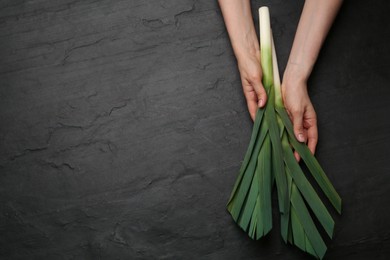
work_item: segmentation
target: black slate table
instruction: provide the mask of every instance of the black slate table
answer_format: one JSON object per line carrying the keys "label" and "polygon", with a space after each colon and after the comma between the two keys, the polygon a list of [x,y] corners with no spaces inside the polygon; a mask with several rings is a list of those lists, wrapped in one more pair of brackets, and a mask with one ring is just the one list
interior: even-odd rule
{"label": "black slate table", "polygon": [[[274,199],[274,228],[267,237],[259,241],[253,241],[235,224],[225,208],[249,140],[252,126],[243,97],[236,63],[217,2],[204,0],[160,0],[156,1],[126,0],[1,0],[0,8],[0,259],[311,259],[308,255],[282,242]],[[309,91],[319,119],[319,141],[317,156],[345,203],[342,216],[332,213],[336,220],[335,239],[326,241],[329,247],[325,259],[386,259],[390,252],[390,115],[389,1],[346,0],[328,37],[309,82]],[[283,72],[304,1],[251,1],[257,26],[257,8],[264,4],[270,7],[281,72]]]}

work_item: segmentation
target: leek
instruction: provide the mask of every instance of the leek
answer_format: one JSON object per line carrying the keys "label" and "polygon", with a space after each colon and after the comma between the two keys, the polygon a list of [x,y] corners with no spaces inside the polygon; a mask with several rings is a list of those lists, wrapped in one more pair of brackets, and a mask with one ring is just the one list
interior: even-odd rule
{"label": "leek", "polygon": [[334,222],[329,212],[306,177],[299,164],[295,159],[292,148],[298,152],[313,177],[338,213],[341,214],[341,199],[316,159],[305,144],[298,142],[295,137],[292,125],[282,101],[280,80],[276,54],[270,24],[269,9],[262,6],[259,10],[261,62],[263,73],[263,85],[268,95],[268,101],[266,107],[257,111],[250,142],[234,186],[226,207],[236,223],[253,239],[257,240],[269,233],[272,228],[272,216],[271,193],[274,182],[276,183],[278,199],[278,208],[281,215],[281,234],[284,241],[294,245],[317,258],[322,259],[326,252],[327,248],[318,230],[306,205],[308,206],[329,237],[332,238],[334,229]]}

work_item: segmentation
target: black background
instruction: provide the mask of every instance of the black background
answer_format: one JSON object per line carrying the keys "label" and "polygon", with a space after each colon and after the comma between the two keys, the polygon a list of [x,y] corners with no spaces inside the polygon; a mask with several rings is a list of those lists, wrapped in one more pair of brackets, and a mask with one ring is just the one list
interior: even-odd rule
{"label": "black background", "polygon": [[[259,241],[253,241],[235,224],[225,208],[250,137],[252,123],[248,115],[236,63],[217,2],[206,0],[161,0],[155,1],[133,0],[1,0],[0,5],[0,228],[0,258],[5,259],[312,259],[299,250],[282,242],[276,206],[274,202],[274,228],[267,237]],[[390,252],[390,148],[389,26],[389,1],[345,1],[326,41],[309,82],[309,91],[319,119],[319,141],[317,157],[343,199],[343,213],[340,217],[330,208],[336,222],[334,240],[326,240],[329,247],[325,259],[385,259]],[[257,7],[269,4],[280,68],[283,73],[304,1],[251,1],[257,27]]]}

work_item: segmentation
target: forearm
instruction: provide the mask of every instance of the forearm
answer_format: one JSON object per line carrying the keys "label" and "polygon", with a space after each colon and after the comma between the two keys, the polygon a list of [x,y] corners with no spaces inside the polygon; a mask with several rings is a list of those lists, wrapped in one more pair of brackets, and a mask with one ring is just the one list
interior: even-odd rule
{"label": "forearm", "polygon": [[259,55],[259,43],[254,26],[251,12],[250,1],[248,0],[218,0],[224,19],[225,23],[229,36],[235,55],[239,59],[248,55]]}
{"label": "forearm", "polygon": [[290,79],[306,81],[310,75],[319,53],[322,45],[338,11],[343,0],[306,0],[304,6],[298,26],[297,30],[284,75],[284,79]]}

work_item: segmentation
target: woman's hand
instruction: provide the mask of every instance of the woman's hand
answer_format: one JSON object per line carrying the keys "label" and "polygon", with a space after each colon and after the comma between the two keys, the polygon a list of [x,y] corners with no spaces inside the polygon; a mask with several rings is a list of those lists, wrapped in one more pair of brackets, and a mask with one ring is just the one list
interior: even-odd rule
{"label": "woman's hand", "polygon": [[242,82],[243,92],[247,102],[248,110],[253,121],[254,120],[258,108],[261,108],[265,106],[267,99],[267,95],[265,90],[262,84],[262,73],[260,61],[260,52],[256,51],[255,53],[251,54],[249,53],[238,58],[238,66]]}
{"label": "woman's hand", "polygon": [[[342,3],[342,0],[306,0],[304,6],[295,36],[292,48],[283,78],[282,89],[282,93],[284,104],[289,114],[294,126],[294,132],[298,140],[302,142],[307,142],[310,151],[314,154],[317,143],[318,137],[317,123],[316,114],[307,92],[307,82],[317,58],[323,42]],[[296,158],[299,160],[299,155],[295,153]]]}
{"label": "woman's hand", "polygon": [[267,99],[266,93],[261,82],[262,78],[262,74],[260,62],[260,52],[259,41],[257,37],[252,17],[250,2],[249,0],[238,1],[236,0],[218,0],[224,19],[234,53],[237,60],[238,66],[240,73],[243,90],[246,99],[249,112],[252,119],[254,120],[257,109],[265,106]]}
{"label": "woman's hand", "polygon": [[[295,135],[298,141],[307,143],[310,150],[314,155],[318,139],[317,119],[316,113],[308,95],[306,79],[298,77],[296,76],[301,74],[296,72],[292,74],[289,73],[289,67],[287,67],[283,80],[282,87],[282,96],[285,107],[292,121]],[[298,161],[300,160],[299,154],[295,152],[295,156]]]}

